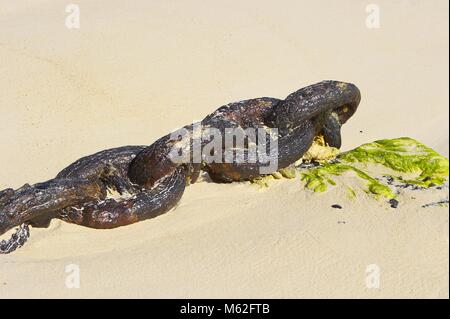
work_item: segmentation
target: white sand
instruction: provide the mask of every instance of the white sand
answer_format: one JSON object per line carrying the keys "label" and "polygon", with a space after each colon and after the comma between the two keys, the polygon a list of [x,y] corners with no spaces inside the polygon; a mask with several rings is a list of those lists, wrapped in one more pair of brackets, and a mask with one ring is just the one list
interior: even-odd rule
{"label": "white sand", "polygon": [[[359,110],[343,129],[344,150],[376,139],[408,136],[418,139],[445,155],[449,155],[448,88],[448,1],[376,1],[381,7],[381,29],[368,29],[365,24],[367,1],[246,1],[242,3],[223,1],[133,1],[131,5],[122,1],[76,1],[81,10],[81,28],[69,30],[64,25],[66,1],[22,1],[0,0],[0,146],[0,189],[46,180],[76,159],[99,150],[122,145],[147,144],[176,128],[199,119],[227,102],[261,96],[283,97],[299,88],[326,78],[352,82],[360,87],[363,97]],[[248,184],[221,185],[204,182],[189,186],[177,209],[156,219],[113,230],[101,231],[54,221],[49,229],[34,229],[27,245],[11,255],[0,255],[0,297],[328,297],[449,297],[449,240],[448,209],[438,208],[421,209],[420,205],[441,196],[430,191],[425,197],[402,201],[398,210],[360,195],[354,202],[335,190],[319,195],[306,191],[297,179],[277,182],[263,192]],[[77,289],[65,288],[67,264],[80,266],[81,286]],[[374,263],[380,268],[380,287],[372,290],[366,286],[366,268]],[[331,209],[333,203],[342,204],[343,210]]]}

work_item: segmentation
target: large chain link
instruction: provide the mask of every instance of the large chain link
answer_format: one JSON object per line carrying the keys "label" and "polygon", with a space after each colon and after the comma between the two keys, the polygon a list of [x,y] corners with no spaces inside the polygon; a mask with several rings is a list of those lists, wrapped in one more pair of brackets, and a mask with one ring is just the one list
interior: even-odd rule
{"label": "large chain link", "polygon": [[[29,226],[47,228],[52,218],[58,218],[68,222],[95,228],[114,228],[157,216],[172,209],[181,198],[186,184],[195,182],[201,169],[207,172],[215,182],[250,180],[260,176],[262,163],[259,159],[251,163],[246,156],[242,162],[235,158],[230,162],[220,160],[208,161],[206,155],[196,162],[192,161],[192,150],[195,125],[189,125],[183,128],[190,138],[188,144],[182,144],[177,136],[168,134],[149,146],[129,146],[107,150],[80,159],[60,172],[57,177],[44,183],[24,186],[17,190],[8,189],[0,192],[0,235],[13,228],[19,226],[11,238],[0,242],[0,253],[10,253],[25,243],[29,236]],[[201,130],[214,129],[224,135],[229,128],[244,130],[259,128],[270,135],[277,129],[277,169],[284,168],[297,160],[308,150],[317,134],[321,133],[330,146],[341,147],[340,127],[355,113],[360,101],[360,92],[353,84],[334,81],[324,81],[293,92],[284,100],[269,98],[258,98],[225,105],[206,117],[200,124]],[[174,163],[171,151],[179,145],[191,149],[187,161]],[[200,141],[201,151],[212,141],[209,137]],[[222,151],[226,151],[227,146],[222,144]],[[243,147],[248,156],[248,145]]]}

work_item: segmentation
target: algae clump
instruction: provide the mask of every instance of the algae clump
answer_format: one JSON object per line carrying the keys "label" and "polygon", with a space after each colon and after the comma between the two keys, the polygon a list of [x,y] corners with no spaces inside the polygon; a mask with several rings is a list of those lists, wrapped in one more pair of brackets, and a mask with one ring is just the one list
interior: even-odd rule
{"label": "algae clump", "polygon": [[[324,192],[331,186],[336,186],[337,184],[333,177],[351,173],[355,176],[355,180],[363,181],[362,190],[376,197],[384,197],[390,199],[396,198],[396,189],[392,186],[394,181],[405,186],[412,185],[425,188],[442,185],[448,180],[449,170],[449,160],[425,145],[411,138],[405,137],[393,139],[384,139],[365,144],[347,152],[338,154],[338,150],[327,145],[322,136],[317,136],[312,146],[304,156],[292,166],[280,170],[270,175],[263,176],[251,182],[262,187],[268,187],[270,180],[286,178],[291,179],[296,177],[298,169],[300,172],[301,180],[305,182],[305,187],[316,192]],[[321,165],[313,168],[302,168],[301,163],[317,162]],[[346,184],[348,195],[352,198],[356,198],[356,190],[350,186]]]}
{"label": "algae clump", "polygon": [[412,138],[402,137],[403,138],[381,140],[370,143],[364,144],[357,148],[339,155],[334,162],[326,163],[319,167],[302,172],[302,180],[306,182],[306,188],[310,189],[316,192],[322,192],[328,189],[328,185],[336,185],[336,182],[330,177],[337,176],[350,171],[354,172],[357,176],[365,181],[365,192],[383,196],[390,199],[395,197],[395,192],[379,178],[372,176],[372,174],[366,170],[371,163],[380,166],[384,170],[381,175],[389,177],[401,183],[423,187],[430,187],[444,184],[448,179],[449,169],[449,164],[448,159],[442,156],[430,148]]}
{"label": "algae clump", "polygon": [[352,171],[360,178],[366,181],[366,191],[376,195],[381,195],[390,199],[395,197],[395,193],[389,186],[384,184],[380,181],[361,170],[351,165],[335,162],[337,163],[328,163],[321,166],[302,173],[302,180],[306,182],[306,188],[313,190],[315,192],[323,192],[327,190],[329,185],[335,186],[336,182],[330,176],[339,176],[348,171]]}
{"label": "algae clump", "polygon": [[441,185],[448,179],[449,171],[449,163],[448,159],[421,143],[411,138],[405,137],[400,138],[380,140],[372,143],[365,144],[351,151],[344,153],[339,156],[340,160],[353,163],[355,162],[380,164],[391,169],[391,170],[403,173],[411,173],[418,175],[414,178],[406,180],[400,179],[404,183],[425,187],[436,185]]}

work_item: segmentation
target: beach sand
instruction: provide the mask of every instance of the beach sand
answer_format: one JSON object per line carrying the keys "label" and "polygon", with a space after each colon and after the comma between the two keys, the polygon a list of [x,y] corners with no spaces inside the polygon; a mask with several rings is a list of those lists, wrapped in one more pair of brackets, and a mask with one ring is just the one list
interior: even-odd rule
{"label": "beach sand", "polygon": [[[75,1],[80,9],[80,29],[68,29],[65,25],[67,1],[20,1],[0,0],[0,168],[0,189],[48,180],[77,158],[111,147],[147,144],[175,129],[203,117],[228,102],[263,96],[282,98],[301,87],[326,79],[333,79],[355,83],[362,91],[362,101],[358,111],[343,128],[343,151],[378,139],[408,136],[423,142],[445,156],[449,156],[448,1],[419,0],[375,1],[380,10],[380,27],[373,29],[366,27],[368,1],[192,1]],[[422,204],[442,199],[443,194],[433,190],[419,196],[404,192],[397,210],[362,193],[352,201],[336,189],[318,195],[305,189],[300,179],[275,181],[263,191],[248,183],[216,184],[203,181],[188,187],[178,206],[170,212],[155,219],[112,230],[94,230],[54,220],[49,229],[32,229],[28,243],[11,255],[0,255],[0,298],[41,297],[275,298],[326,297],[363,298],[402,297],[449,298],[449,240],[448,207],[421,208]],[[79,270],[80,288],[71,287],[71,279]],[[379,285],[370,284],[375,271]],[[337,203],[344,209],[330,208]]]}

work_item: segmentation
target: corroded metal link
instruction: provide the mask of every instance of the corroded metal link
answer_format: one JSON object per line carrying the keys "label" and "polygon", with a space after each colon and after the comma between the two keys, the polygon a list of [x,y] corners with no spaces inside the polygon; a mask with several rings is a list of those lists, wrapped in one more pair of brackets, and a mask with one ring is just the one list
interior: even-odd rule
{"label": "corroded metal link", "polygon": [[[202,168],[217,182],[227,182],[249,180],[261,176],[260,168],[267,164],[259,161],[248,161],[249,144],[260,142],[259,138],[249,139],[241,149],[243,155],[229,163],[224,160],[208,162],[203,155],[199,161],[194,163],[192,153],[185,162],[174,162],[170,156],[174,146],[179,144],[180,140],[169,133],[149,146],[127,146],[106,150],[80,159],[63,170],[53,180],[33,185],[25,185],[18,190],[6,189],[0,192],[0,235],[15,227],[20,226],[9,240],[0,242],[0,253],[8,253],[23,245],[29,235],[28,225],[35,227],[47,227],[54,217],[71,223],[94,228],[112,228],[126,225],[157,216],[171,210],[180,200],[187,184],[195,182]],[[341,126],[355,113],[360,101],[360,92],[353,84],[335,81],[324,81],[301,89],[291,94],[284,100],[266,97],[247,100],[224,105],[203,119],[200,126],[202,130],[217,129],[224,137],[228,129],[261,129],[270,135],[277,131],[277,169],[287,167],[300,158],[310,147],[316,135],[321,134],[330,146],[341,147]],[[211,141],[209,137],[201,135],[200,147],[203,152]],[[194,125],[186,125],[185,130],[194,138]],[[222,141],[221,151],[224,155],[228,146]],[[185,144],[192,152],[193,144]]]}

